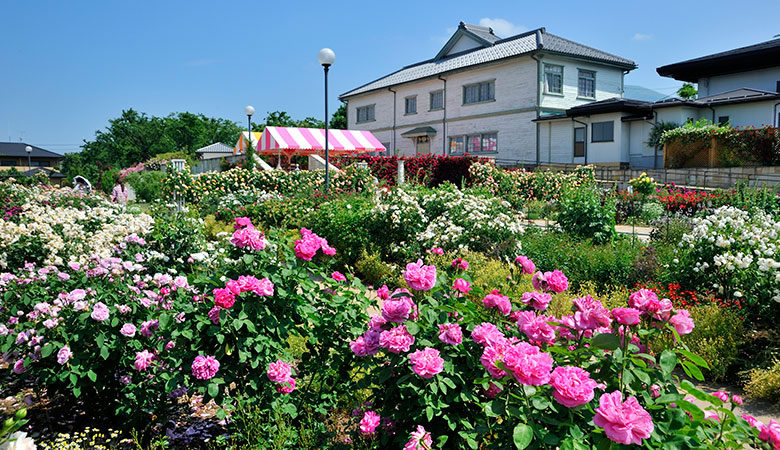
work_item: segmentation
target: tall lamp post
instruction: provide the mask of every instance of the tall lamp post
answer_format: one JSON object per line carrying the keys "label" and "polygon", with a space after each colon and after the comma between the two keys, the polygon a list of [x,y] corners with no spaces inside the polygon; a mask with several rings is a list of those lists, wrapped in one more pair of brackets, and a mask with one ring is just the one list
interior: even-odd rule
{"label": "tall lamp post", "polygon": [[30,171],[32,170],[31,165],[31,157],[32,147],[28,145],[28,146],[25,147],[25,150],[27,154],[28,164],[28,170]]}
{"label": "tall lamp post", "polygon": [[251,118],[254,113],[255,113],[255,109],[253,106],[249,105],[245,107],[245,114],[247,115],[248,119],[248,133],[247,156],[249,157],[251,146]]}
{"label": "tall lamp post", "polygon": [[329,48],[322,48],[318,54],[318,61],[324,67],[325,95],[325,172],[325,192],[328,192],[329,186],[329,156],[328,133],[328,74],[329,68],[333,63],[335,59],[335,53]]}

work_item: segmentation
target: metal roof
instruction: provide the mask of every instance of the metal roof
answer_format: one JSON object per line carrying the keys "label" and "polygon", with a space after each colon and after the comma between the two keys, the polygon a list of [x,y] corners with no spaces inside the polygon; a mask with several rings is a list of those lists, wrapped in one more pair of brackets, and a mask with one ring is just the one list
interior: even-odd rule
{"label": "metal roof", "polygon": [[209,153],[233,153],[233,147],[232,147],[220,142],[218,142],[199,149],[195,151],[196,154]]}
{"label": "metal roof", "polygon": [[656,70],[659,75],[673,78],[680,81],[697,82],[699,78],[703,77],[736,73],[770,67],[780,66],[780,39],[774,39],[769,41],[709,55],[659,67]]}
{"label": "metal roof", "polygon": [[[555,54],[586,59],[631,70],[637,68],[636,64],[632,61],[546,32],[544,27],[490,43],[483,46],[438,59],[431,59],[405,67],[395,72],[340,95],[340,99],[371,91],[426,78],[483,64],[537,52]],[[469,29],[464,25],[465,30],[473,34],[474,28]],[[456,33],[464,33],[460,27]]]}
{"label": "metal roof", "polygon": [[0,142],[0,156],[11,157],[27,157],[27,153],[25,149],[28,145],[33,148],[30,156],[32,158],[53,158],[64,159],[63,155],[46,150],[23,142]]}
{"label": "metal roof", "polygon": [[618,112],[624,112],[636,115],[646,115],[652,112],[652,103],[640,100],[613,97],[608,99],[588,103],[570,108],[563,113],[541,116],[533,121],[542,121],[585,116],[605,113]]}
{"label": "metal roof", "polygon": [[427,126],[423,127],[418,127],[408,131],[401,134],[401,136],[405,137],[428,136],[432,136],[437,134],[436,130],[433,127]]}
{"label": "metal roof", "polygon": [[686,100],[675,98],[665,100],[654,103],[653,107],[687,106],[698,107],[703,107],[715,105],[725,104],[746,103],[760,101],[767,101],[780,99],[780,93],[747,88],[738,89],[696,99]]}

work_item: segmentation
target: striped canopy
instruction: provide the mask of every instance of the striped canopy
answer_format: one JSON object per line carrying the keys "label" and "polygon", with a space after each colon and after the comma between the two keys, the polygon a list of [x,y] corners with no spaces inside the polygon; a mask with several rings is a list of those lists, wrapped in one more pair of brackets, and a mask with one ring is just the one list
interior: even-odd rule
{"label": "striped canopy", "polygon": [[[258,154],[268,154],[301,155],[318,154],[324,152],[325,140],[325,133],[323,129],[284,127],[274,127],[270,126],[265,128],[260,140]],[[334,155],[341,155],[380,151],[387,150],[370,131],[328,129],[328,145],[330,153]]]}
{"label": "striped canopy", "polygon": [[246,145],[248,139],[254,149],[256,147],[258,142],[261,136],[261,132],[252,132],[250,139],[249,132],[245,131],[241,133],[238,141],[234,147],[233,152],[235,154],[241,154],[246,151],[247,143]]}

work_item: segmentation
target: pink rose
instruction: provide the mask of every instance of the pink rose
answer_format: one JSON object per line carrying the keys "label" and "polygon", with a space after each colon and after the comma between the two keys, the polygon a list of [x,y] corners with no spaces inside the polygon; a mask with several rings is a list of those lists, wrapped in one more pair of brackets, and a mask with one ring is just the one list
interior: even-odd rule
{"label": "pink rose", "polygon": [[469,292],[472,290],[471,285],[471,283],[467,281],[462,278],[457,278],[454,283],[452,288],[464,294]]}
{"label": "pink rose", "polygon": [[505,357],[505,352],[510,344],[508,340],[503,337],[501,337],[492,343],[484,346],[482,354],[479,361],[492,377],[499,380],[508,374],[497,366],[497,362],[503,362]]}
{"label": "pink rose", "polygon": [[648,289],[640,289],[639,291],[632,293],[629,297],[629,306],[636,309],[643,310],[646,304],[650,301],[657,301],[658,299],[656,293]]}
{"label": "pink rose", "polygon": [[379,346],[393,353],[409,352],[410,347],[415,341],[414,337],[409,333],[404,325],[399,325],[389,330],[380,332]]}
{"label": "pink rose", "polygon": [[669,322],[672,325],[679,335],[685,335],[690,333],[694,328],[694,322],[687,310],[680,310],[673,316],[672,316]]}
{"label": "pink rose", "polygon": [[219,325],[220,321],[220,309],[222,309],[218,306],[214,306],[207,314],[211,322],[216,325]]}
{"label": "pink rose", "polygon": [[444,255],[444,252],[442,248],[440,247],[434,247],[425,251],[428,253],[430,253],[438,255]]}
{"label": "pink rose", "polygon": [[554,369],[550,378],[550,385],[554,387],[553,396],[561,405],[571,408],[589,403],[594,397],[594,389],[598,387],[598,383],[590,378],[590,373],[578,367],[568,366],[559,366]]}
{"label": "pink rose", "polygon": [[440,357],[439,351],[430,347],[426,347],[422,350],[417,350],[409,355],[410,361],[414,372],[421,377],[427,379],[431,378],[439,373],[443,370],[443,364],[444,360]]}
{"label": "pink rose", "polygon": [[779,423],[772,419],[769,424],[761,426],[759,435],[759,439],[763,441],[768,442],[774,446],[775,450],[780,449],[780,423]]}
{"label": "pink rose", "polygon": [[194,377],[200,380],[209,380],[215,376],[220,366],[219,362],[212,356],[197,355],[191,366],[191,370]]}
{"label": "pink rose", "polygon": [[295,390],[296,386],[295,379],[291,377],[281,381],[276,388],[277,392],[284,394],[290,394]]}
{"label": "pink rose", "polygon": [[511,370],[516,380],[522,384],[527,385],[543,385],[549,382],[551,374],[553,361],[551,356],[547,353],[541,352],[539,348],[525,342],[521,342],[511,346],[505,351],[504,362],[507,369]]}
{"label": "pink rose", "polygon": [[739,406],[743,405],[743,400],[741,396],[735,394],[735,395],[732,396],[732,402],[737,405]]}
{"label": "pink rose", "polygon": [[431,265],[425,266],[420,258],[416,263],[408,263],[405,270],[404,275],[407,285],[411,288],[416,290],[427,291],[433,288],[436,282],[436,267]]}
{"label": "pink rose", "polygon": [[332,256],[336,254],[336,249],[332,247],[330,247],[327,240],[321,237],[320,242],[321,248],[323,252],[323,254],[330,256]]}
{"label": "pink rose", "polygon": [[650,316],[655,319],[661,321],[665,321],[669,320],[673,306],[669,299],[663,299],[661,300],[649,300],[647,304],[645,304],[644,309],[645,314]]}
{"label": "pink rose", "polygon": [[640,316],[641,312],[634,308],[614,308],[611,312],[612,317],[620,324],[625,325],[632,326],[638,324],[640,321]]}
{"label": "pink rose", "polygon": [[410,440],[406,444],[403,450],[425,450],[433,448],[431,434],[425,430],[423,426],[418,425],[416,431],[412,432],[410,436]]}
{"label": "pink rose", "polygon": [[154,358],[155,358],[154,354],[146,350],[140,351],[142,352],[137,352],[134,365],[135,369],[139,371],[146,371],[151,364]]}
{"label": "pink rose", "polygon": [[555,271],[545,273],[545,276],[547,283],[549,289],[556,293],[562,292],[568,289],[568,285],[569,285],[567,277],[559,270],[553,270]]}
{"label": "pink rose", "polygon": [[712,394],[712,395],[719,399],[723,402],[728,402],[729,400],[729,396],[726,392],[722,391],[717,391]]}
{"label": "pink rose", "polygon": [[291,378],[291,374],[292,370],[291,366],[287,364],[280,360],[276,360],[278,361],[270,363],[267,370],[267,376],[271,381],[275,382],[280,383],[287,379]]}
{"label": "pink rose", "polygon": [[475,327],[471,334],[472,338],[476,343],[484,345],[491,345],[495,343],[503,341],[505,338],[503,334],[494,324],[485,322]]}
{"label": "pink rose", "polygon": [[68,346],[64,346],[58,351],[57,356],[57,360],[58,364],[62,365],[66,364],[73,355],[71,351]]}
{"label": "pink rose", "polygon": [[521,311],[517,316],[517,324],[519,328],[532,342],[540,343],[555,344],[555,329],[548,323],[552,318],[542,315],[537,316],[533,311]]}
{"label": "pink rose", "polygon": [[215,305],[221,308],[225,309],[229,309],[234,305],[235,301],[235,297],[231,290],[226,288],[215,288],[213,292],[215,299]]}
{"label": "pink rose", "polygon": [[238,217],[234,219],[235,223],[234,225],[234,229],[237,229],[245,227],[253,228],[253,225],[248,217]]}
{"label": "pink rose", "polygon": [[309,261],[315,256],[317,251],[322,247],[322,239],[317,236],[310,231],[304,228],[303,227],[300,231],[302,235],[302,239],[295,241],[294,249],[296,257]]}
{"label": "pink rose", "polygon": [[497,308],[502,314],[506,316],[511,313],[511,303],[508,297],[500,294],[498,290],[494,290],[483,299],[483,304],[488,308]]}
{"label": "pink rose", "polygon": [[136,333],[136,328],[133,324],[127,323],[125,323],[120,330],[121,334],[127,337],[134,337]]}
{"label": "pink rose", "polygon": [[101,322],[106,321],[109,317],[109,310],[107,306],[101,302],[97,302],[94,306],[91,314],[91,318],[97,321]]}
{"label": "pink rose", "polygon": [[450,345],[459,345],[462,341],[463,337],[462,332],[460,325],[453,323],[447,323],[438,325],[439,331],[438,337],[440,341]]}
{"label": "pink rose", "polygon": [[387,322],[400,323],[407,321],[412,310],[412,305],[403,298],[385,300],[383,303],[381,312],[382,316]]}
{"label": "pink rose", "polygon": [[379,289],[377,291],[377,295],[380,299],[384,300],[388,300],[390,297],[390,293],[389,288],[385,285],[384,285]]}
{"label": "pink rose", "polygon": [[467,261],[460,257],[459,257],[455,259],[454,259],[451,264],[452,268],[460,270],[464,270],[468,269],[469,265],[468,261]]}
{"label": "pink rose", "polygon": [[595,425],[604,429],[607,437],[614,442],[627,445],[633,444],[642,445],[642,440],[648,438],[654,429],[654,425],[650,414],[640,406],[636,398],[631,396],[623,403],[621,391],[616,391],[611,393],[604,393],[599,400],[599,406],[593,420]]}
{"label": "pink rose", "polygon": [[515,258],[515,263],[522,268],[522,274],[533,274],[536,269],[536,267],[532,260],[526,256],[520,255]]}
{"label": "pink rose", "polygon": [[347,280],[345,276],[341,273],[337,271],[334,271],[331,276],[332,279],[339,282],[343,282]]}
{"label": "pink rose", "polygon": [[533,291],[535,292],[524,292],[522,295],[521,301],[525,304],[530,306],[535,309],[541,311],[546,310],[552,298],[549,293],[544,293]]}
{"label": "pink rose", "polygon": [[381,420],[380,416],[376,413],[372,411],[365,411],[364,415],[359,424],[361,433],[366,434],[373,434],[379,425]]}

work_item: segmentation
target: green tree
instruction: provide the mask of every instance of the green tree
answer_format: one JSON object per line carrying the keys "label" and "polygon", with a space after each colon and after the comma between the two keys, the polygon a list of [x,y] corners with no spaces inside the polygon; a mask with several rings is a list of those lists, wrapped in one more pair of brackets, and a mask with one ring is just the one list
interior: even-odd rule
{"label": "green tree", "polygon": [[330,120],[330,127],[334,129],[348,129],[347,112],[347,108],[345,103],[342,103],[339,107],[333,114]]}
{"label": "green tree", "polygon": [[696,98],[697,94],[697,89],[690,83],[684,83],[681,87],[677,92],[677,95],[681,98],[687,100]]}

